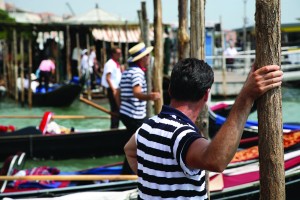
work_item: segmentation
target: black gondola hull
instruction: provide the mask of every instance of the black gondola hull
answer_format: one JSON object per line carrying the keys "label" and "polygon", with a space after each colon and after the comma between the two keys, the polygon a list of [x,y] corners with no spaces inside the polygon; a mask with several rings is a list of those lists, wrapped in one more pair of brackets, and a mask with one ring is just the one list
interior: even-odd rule
{"label": "black gondola hull", "polygon": [[58,107],[65,107],[70,106],[73,102],[79,95],[81,92],[82,88],[80,85],[72,84],[65,84],[67,85],[62,85],[52,91],[44,93],[34,93],[32,96],[32,104],[35,106],[39,106]]}
{"label": "black gondola hull", "polygon": [[7,156],[16,154],[18,152],[25,152],[29,158],[60,159],[80,158],[87,157],[95,157],[124,154],[124,146],[131,136],[125,129],[115,129],[117,130],[112,130],[92,132],[88,132],[65,134],[52,135],[32,134],[25,134],[6,136],[10,133],[0,137],[0,144],[1,148],[0,155],[0,159],[4,160]]}

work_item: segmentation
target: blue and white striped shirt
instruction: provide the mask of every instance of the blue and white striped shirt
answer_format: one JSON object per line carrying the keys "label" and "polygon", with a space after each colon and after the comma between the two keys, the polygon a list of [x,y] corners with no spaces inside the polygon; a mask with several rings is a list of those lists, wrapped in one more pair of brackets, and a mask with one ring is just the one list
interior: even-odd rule
{"label": "blue and white striped shirt", "polygon": [[141,93],[147,93],[147,86],[144,71],[137,66],[130,66],[127,70],[123,72],[120,84],[120,99],[121,97],[120,113],[125,115],[131,118],[138,119],[142,119],[146,117],[146,101],[142,100],[137,99],[139,98],[134,97],[133,91],[133,87],[139,85],[140,85],[142,89]]}
{"label": "blue and white striped shirt", "polygon": [[207,195],[205,185],[205,170],[195,169],[190,168],[186,165],[185,160],[186,154],[191,144],[197,139],[202,137],[199,133],[193,122],[189,118],[179,111],[173,108],[164,105],[160,114],[149,119],[136,131],[137,154],[138,168],[138,179],[139,199],[154,199],[183,200],[190,199],[207,199]]}

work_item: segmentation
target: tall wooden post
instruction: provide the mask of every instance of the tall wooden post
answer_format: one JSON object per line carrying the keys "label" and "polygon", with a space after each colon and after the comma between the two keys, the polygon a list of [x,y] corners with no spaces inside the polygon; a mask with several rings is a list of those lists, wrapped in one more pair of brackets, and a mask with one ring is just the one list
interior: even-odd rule
{"label": "tall wooden post", "polygon": [[102,60],[101,58],[102,62],[102,66],[104,67],[104,65],[107,60],[106,47],[106,43],[103,37],[102,44]]}
{"label": "tall wooden post", "polygon": [[[160,92],[158,93],[163,94],[162,85],[163,55],[163,40],[162,33],[163,35],[162,22],[162,9],[161,0],[154,0],[154,38],[155,42],[154,46],[155,46],[154,50],[154,54],[155,60],[154,59],[153,78],[153,88],[155,92]],[[155,104],[154,113],[157,114],[160,112],[163,104],[163,98],[160,99],[155,101]]]}
{"label": "tall wooden post", "polygon": [[191,34],[191,40],[190,44],[191,48],[191,56],[200,59],[204,60],[205,59],[204,48],[205,39],[205,35],[204,6],[204,0],[191,0],[190,13],[191,11],[191,31],[190,36]]}
{"label": "tall wooden post", "polygon": [[140,29],[141,35],[141,40],[144,40],[145,36],[144,35],[144,28],[142,27],[144,27],[142,15],[142,11],[140,10],[137,11],[138,16]]}
{"label": "tall wooden post", "polygon": [[[54,58],[55,60],[55,64],[57,68],[60,66],[60,42],[59,31],[57,31],[57,40],[55,52],[56,50],[57,54],[56,52]],[[56,82],[60,82],[61,73],[60,75],[59,70],[56,70],[57,74],[56,72]],[[71,71],[71,67],[72,67],[70,63],[70,69]],[[63,79],[64,81],[64,78]]]}
{"label": "tall wooden post", "polygon": [[29,84],[28,88],[31,88],[29,89],[28,90],[28,104],[29,108],[32,108],[32,94],[31,85],[32,79],[31,81],[32,65],[32,41],[30,37],[28,44],[28,57],[29,61],[28,59],[29,77]]}
{"label": "tall wooden post", "polygon": [[[285,178],[284,161],[283,140],[282,117],[282,104],[281,87],[277,87],[269,91],[258,100],[258,108],[259,152],[260,174],[260,199],[285,200]],[[256,23],[256,57],[257,67],[259,68],[265,65],[275,64],[280,65],[281,50],[280,9],[280,0],[256,0],[256,13],[255,17]]]}
{"label": "tall wooden post", "polygon": [[[92,87],[91,72],[88,70],[87,69],[88,73],[88,82],[90,82],[90,84],[88,86],[87,91],[88,99],[91,100],[92,98],[92,92],[91,85]],[[89,56],[90,54],[90,42],[89,33],[86,33],[86,43]],[[89,67],[90,69],[90,66]]]}
{"label": "tall wooden post", "polygon": [[[15,85],[13,81],[14,72],[13,67],[13,42],[9,41],[11,42],[6,41],[7,43],[7,73],[8,73],[7,78],[7,86],[9,95],[13,96],[14,95],[13,90],[14,90],[13,86]],[[9,47],[10,45],[10,49]]]}
{"label": "tall wooden post", "polygon": [[[21,85],[21,105],[23,106],[25,102],[25,98],[24,83],[24,43],[23,36],[21,33],[20,40],[20,69]],[[29,90],[31,89],[29,88],[28,88]]]}
{"label": "tall wooden post", "polygon": [[18,94],[18,90],[16,82],[18,77],[18,66],[17,45],[17,32],[15,28],[13,31],[13,50],[14,66],[14,76],[13,81],[14,83],[15,99],[18,104],[19,99]]}
{"label": "tall wooden post", "polygon": [[125,45],[124,60],[124,64],[126,70],[127,67],[128,52],[129,47],[128,46],[128,22],[126,19],[125,26],[125,33],[126,41]]}
{"label": "tall wooden post", "polygon": [[8,64],[9,64],[8,61],[8,48],[6,39],[3,43],[3,77],[5,85],[5,86],[7,89],[8,91],[8,71],[9,73]]}
{"label": "tall wooden post", "polygon": [[[81,77],[81,66],[80,68],[81,64],[81,54],[80,49],[81,49],[80,45],[79,34],[77,31],[76,36],[76,40],[77,54],[77,58],[78,62],[76,67],[78,72],[78,76]],[[70,66],[73,67],[75,66]]]}
{"label": "tall wooden post", "polygon": [[[121,36],[121,27],[119,24],[118,29],[118,47],[122,49]],[[121,60],[123,60],[123,56],[121,56]]]}
{"label": "tall wooden post", "polygon": [[[226,62],[225,57],[223,51],[222,53],[222,82],[223,93],[224,99],[227,95],[227,79],[226,66]],[[224,40],[224,35],[223,28],[222,19],[220,16],[220,23],[221,39],[221,43],[222,51],[226,50],[225,49]]]}
{"label": "tall wooden post", "polygon": [[11,56],[9,61],[10,71],[9,69],[10,73],[9,79],[10,91],[10,96],[11,94],[14,98],[15,96],[15,85],[16,87],[15,80],[15,67],[14,63],[15,47],[14,48],[15,43],[14,40],[15,40],[14,38],[10,45],[11,46],[11,50],[10,52]]}
{"label": "tall wooden post", "polygon": [[[70,42],[71,44],[70,33],[70,28],[68,24],[66,27],[66,37],[67,35],[66,42],[66,59],[67,73],[67,77],[69,81],[71,78],[71,65],[70,60],[71,50],[71,46]],[[55,70],[58,71],[58,70],[59,69]]]}
{"label": "tall wooden post", "polygon": [[[204,0],[191,0],[191,43],[190,41],[191,49],[191,57],[197,58],[200,59],[205,60],[205,53],[204,49],[205,39],[205,33],[204,6]],[[207,104],[200,114],[200,123],[198,124],[203,132],[204,136],[208,138],[208,111]]]}
{"label": "tall wooden post", "polygon": [[[143,32],[142,30],[143,36],[143,40],[146,45],[146,46],[150,46],[149,33],[149,22],[147,14],[146,6],[146,2],[141,2],[141,7],[142,7],[141,11],[142,17],[142,22]],[[148,93],[151,92],[152,88],[152,70],[151,61],[150,64],[147,68],[146,75],[147,85],[147,89]],[[147,104],[147,114],[146,112],[147,117],[151,117],[150,116],[152,112],[152,107],[150,101],[148,101]]]}
{"label": "tall wooden post", "polygon": [[[205,60],[205,0],[191,0],[190,10],[191,14],[191,40],[190,44],[191,48],[191,57],[197,58],[203,60]],[[203,135],[207,138],[209,138],[208,129],[208,122],[209,124],[208,117],[208,108],[207,104],[206,104],[203,109],[200,113],[196,121],[196,124],[202,132]],[[206,171],[206,187],[208,194],[209,192],[209,178],[208,171]]]}
{"label": "tall wooden post", "polygon": [[188,10],[187,1],[185,0],[178,0],[179,21],[178,36],[178,60],[180,60],[189,56],[189,44],[190,38],[187,32],[188,28],[188,19],[187,14]]}

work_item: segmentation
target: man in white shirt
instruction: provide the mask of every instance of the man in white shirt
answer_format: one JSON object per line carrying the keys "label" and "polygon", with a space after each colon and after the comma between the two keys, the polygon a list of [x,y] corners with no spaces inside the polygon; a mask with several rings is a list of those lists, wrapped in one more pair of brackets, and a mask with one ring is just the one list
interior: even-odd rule
{"label": "man in white shirt", "polygon": [[78,70],[79,62],[81,54],[81,49],[77,47],[76,46],[73,50],[72,55],[71,67],[72,77],[77,76],[78,76]]}
{"label": "man in white shirt", "polygon": [[[116,100],[117,89],[119,88],[119,84],[121,79],[121,66],[119,62],[118,61],[121,56],[121,49],[118,47],[113,47],[111,50],[111,58],[105,63],[104,67],[104,71],[102,76],[101,85],[107,89],[107,93],[110,105],[111,112],[118,113],[119,109],[117,105]],[[111,117],[111,128],[118,128],[119,126],[119,118],[112,116]]]}
{"label": "man in white shirt", "polygon": [[89,78],[89,77],[92,71],[89,65],[88,60],[88,51],[89,50],[85,49],[81,52],[82,57],[81,58],[81,83],[84,87],[85,84],[87,88],[89,86],[87,86]]}
{"label": "man in white shirt", "polygon": [[88,61],[89,65],[92,70],[91,75],[91,89],[95,89],[96,85],[96,80],[98,68],[98,66],[96,54],[95,47],[93,46],[91,46],[90,51],[89,58],[88,56]]}
{"label": "man in white shirt", "polygon": [[234,42],[233,41],[229,41],[229,47],[225,49],[224,54],[225,57],[226,55],[226,66],[229,72],[230,70],[232,71],[234,67],[234,59],[235,57],[238,53],[234,45]]}

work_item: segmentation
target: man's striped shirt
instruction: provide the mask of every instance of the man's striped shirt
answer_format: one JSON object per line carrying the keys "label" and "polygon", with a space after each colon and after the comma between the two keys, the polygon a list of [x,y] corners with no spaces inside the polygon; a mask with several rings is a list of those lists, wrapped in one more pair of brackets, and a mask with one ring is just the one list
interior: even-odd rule
{"label": "man's striped shirt", "polygon": [[207,199],[207,195],[205,185],[205,170],[192,169],[187,166],[185,161],[186,154],[191,144],[197,139],[202,137],[194,124],[189,118],[179,111],[173,108],[164,105],[160,114],[149,119],[137,130],[136,134],[137,150],[138,172],[138,179],[139,199],[166,199],[170,200],[197,199]]}
{"label": "man's striped shirt", "polygon": [[145,73],[137,66],[130,66],[127,70],[123,72],[120,84],[120,96],[121,98],[120,113],[125,115],[131,118],[138,119],[142,119],[146,117],[146,101],[139,100],[138,98],[134,97],[133,91],[133,87],[139,85],[140,85],[142,89],[141,93],[147,93],[147,86],[145,78]]}

